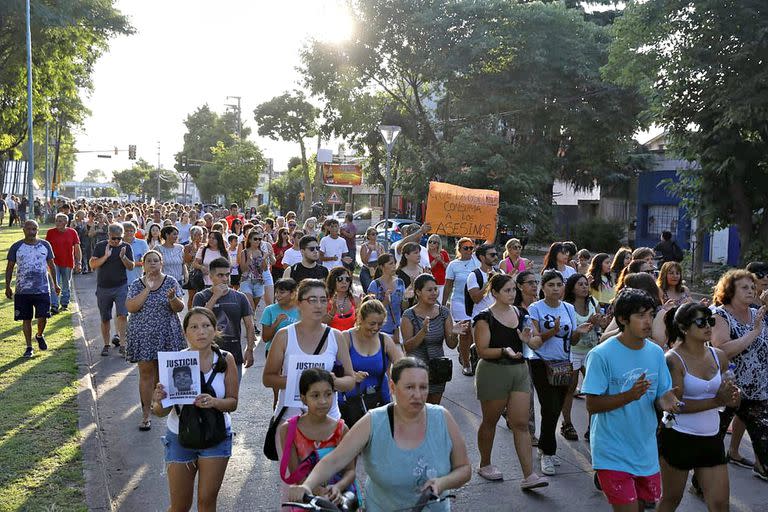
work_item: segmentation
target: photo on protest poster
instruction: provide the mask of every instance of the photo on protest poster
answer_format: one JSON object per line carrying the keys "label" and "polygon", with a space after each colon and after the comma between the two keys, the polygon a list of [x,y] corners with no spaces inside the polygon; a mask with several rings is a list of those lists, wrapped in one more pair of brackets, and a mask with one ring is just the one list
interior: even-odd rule
{"label": "photo on protest poster", "polygon": [[321,356],[302,354],[295,354],[288,357],[288,371],[286,377],[285,400],[285,406],[290,407],[305,407],[300,398],[299,385],[299,381],[303,371],[310,368],[321,368],[325,369],[325,364],[327,359],[325,356]]}
{"label": "photo on protest poster", "polygon": [[163,386],[168,396],[161,401],[164,408],[173,405],[186,405],[193,404],[195,397],[201,393],[200,364],[199,351],[177,351],[175,352],[158,352],[158,365],[160,382]]}

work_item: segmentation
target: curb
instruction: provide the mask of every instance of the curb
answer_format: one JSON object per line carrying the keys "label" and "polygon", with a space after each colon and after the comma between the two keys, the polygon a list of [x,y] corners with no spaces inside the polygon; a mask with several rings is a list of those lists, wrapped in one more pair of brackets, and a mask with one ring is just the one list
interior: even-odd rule
{"label": "curb", "polygon": [[89,344],[84,334],[82,323],[82,317],[77,289],[73,284],[72,288],[73,302],[77,304],[77,309],[71,312],[75,341],[78,350],[77,359],[79,388],[78,393],[78,428],[82,437],[81,447],[83,460],[83,468],[85,479],[85,497],[88,510],[93,511],[103,511],[116,512],[110,489],[108,471],[106,465],[107,456],[104,447],[104,440],[102,435],[97,396],[94,386],[91,370],[93,363]]}

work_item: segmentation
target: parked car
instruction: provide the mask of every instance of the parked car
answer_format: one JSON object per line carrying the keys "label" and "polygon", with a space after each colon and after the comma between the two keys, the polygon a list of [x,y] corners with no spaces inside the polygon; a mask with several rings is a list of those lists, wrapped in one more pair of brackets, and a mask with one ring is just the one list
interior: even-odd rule
{"label": "parked car", "polygon": [[337,220],[340,224],[344,223],[345,217],[347,212],[343,210],[337,210],[331,214],[331,217]]}
{"label": "parked car", "polygon": [[357,231],[358,237],[364,237],[366,230],[371,226],[372,214],[372,210],[368,207],[357,210],[353,215],[353,223]]}
{"label": "parked car", "polygon": [[[388,230],[388,242],[391,244],[403,238],[403,228],[409,225],[414,224],[421,227],[421,223],[411,219],[396,218],[398,219],[389,219]],[[374,226],[378,233],[377,237],[379,242],[385,243],[384,228],[386,220],[380,221]],[[425,237],[422,237],[422,242],[426,243]]]}

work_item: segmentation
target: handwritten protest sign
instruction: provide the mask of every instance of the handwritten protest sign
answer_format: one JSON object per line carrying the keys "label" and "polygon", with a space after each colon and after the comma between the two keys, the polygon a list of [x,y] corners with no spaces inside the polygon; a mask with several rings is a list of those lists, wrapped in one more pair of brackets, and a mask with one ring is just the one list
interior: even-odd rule
{"label": "handwritten protest sign", "polygon": [[193,404],[195,397],[201,393],[200,370],[200,357],[198,351],[178,351],[174,352],[158,352],[159,379],[166,391],[167,397],[161,401],[164,408],[173,405],[186,405]]}
{"label": "handwritten protest sign", "polygon": [[310,368],[321,368],[329,370],[332,368],[326,368],[326,364],[328,359],[326,356],[321,356],[302,354],[289,355],[286,379],[285,398],[284,404],[288,407],[304,407],[300,397],[299,386],[299,381],[303,371]]}
{"label": "handwritten protest sign", "polygon": [[499,192],[494,190],[472,189],[441,182],[430,182],[425,222],[430,224],[432,233],[449,236],[466,236],[474,239],[491,240],[495,239],[499,198]]}

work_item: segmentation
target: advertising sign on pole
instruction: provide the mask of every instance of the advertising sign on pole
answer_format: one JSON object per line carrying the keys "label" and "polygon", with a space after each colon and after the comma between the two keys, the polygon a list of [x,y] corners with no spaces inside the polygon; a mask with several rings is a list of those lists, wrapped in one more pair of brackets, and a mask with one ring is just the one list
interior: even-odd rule
{"label": "advertising sign on pole", "polygon": [[323,181],[325,185],[336,186],[349,186],[360,185],[362,182],[362,166],[358,164],[338,164],[326,163],[322,165]]}

